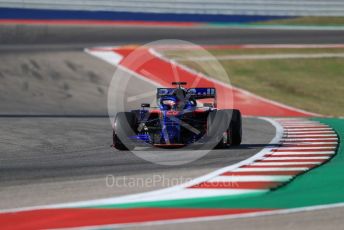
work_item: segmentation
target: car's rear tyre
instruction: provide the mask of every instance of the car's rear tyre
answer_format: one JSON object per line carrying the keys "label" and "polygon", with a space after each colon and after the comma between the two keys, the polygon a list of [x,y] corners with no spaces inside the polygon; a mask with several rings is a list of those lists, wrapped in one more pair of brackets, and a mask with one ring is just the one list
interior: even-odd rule
{"label": "car's rear tyre", "polygon": [[134,113],[128,112],[120,112],[116,115],[115,122],[113,133],[113,145],[116,149],[121,150],[133,150],[135,146],[133,142],[131,141],[129,137],[135,135],[136,125],[136,117]]}
{"label": "car's rear tyre", "polygon": [[235,146],[237,146],[241,144],[242,140],[242,119],[241,112],[238,110],[233,110],[230,127],[230,145]]}

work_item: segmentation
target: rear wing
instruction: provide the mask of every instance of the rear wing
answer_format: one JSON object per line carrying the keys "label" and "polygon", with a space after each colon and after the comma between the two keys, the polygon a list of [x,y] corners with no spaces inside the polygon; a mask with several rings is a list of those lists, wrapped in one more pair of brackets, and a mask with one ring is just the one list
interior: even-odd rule
{"label": "rear wing", "polygon": [[[190,88],[186,90],[186,93],[196,99],[215,98],[216,98],[216,89],[214,88]],[[157,91],[157,98],[161,98],[160,97],[173,95],[173,92],[174,94],[176,88],[158,88]]]}
{"label": "rear wing", "polygon": [[187,94],[191,95],[194,99],[201,99],[212,98],[216,99],[216,89],[214,88],[191,88],[187,90]]}
{"label": "rear wing", "polygon": [[[196,100],[205,99],[214,99],[214,105],[216,108],[217,100],[216,93],[216,89],[214,88],[190,88],[186,90],[186,94]],[[175,92],[176,88],[158,88],[157,91],[157,100],[164,96],[171,96]]]}
{"label": "rear wing", "polygon": [[202,105],[206,106],[210,106],[205,104],[213,104],[212,108],[213,107],[217,108],[217,98],[216,89],[214,88],[191,88],[186,92],[192,97],[197,100],[204,99],[214,99],[213,103],[208,103],[208,101],[203,101],[204,104]]}
{"label": "rear wing", "polygon": [[173,91],[174,92],[176,88],[157,88],[157,99],[161,98],[160,97],[173,95]]}

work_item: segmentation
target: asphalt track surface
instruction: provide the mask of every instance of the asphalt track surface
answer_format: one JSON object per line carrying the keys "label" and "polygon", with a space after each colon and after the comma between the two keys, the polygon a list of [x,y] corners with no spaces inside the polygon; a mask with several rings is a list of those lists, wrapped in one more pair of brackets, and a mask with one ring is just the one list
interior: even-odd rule
{"label": "asphalt track surface", "polygon": [[[167,180],[158,182],[152,186],[129,186],[123,183],[118,186],[106,186],[106,176],[110,175],[123,180],[154,178],[158,176],[166,178],[179,178],[180,182],[237,162],[255,154],[273,138],[275,129],[267,122],[252,118],[244,119],[244,145],[237,149],[212,151],[200,160],[181,166],[163,166],[147,162],[128,152],[119,152],[110,148],[111,140],[111,126],[107,117],[106,106],[107,87],[115,68],[84,53],[82,48],[100,45],[112,45],[149,42],[161,39],[181,39],[201,44],[231,44],[250,43],[254,44],[277,43],[303,44],[320,43],[343,43],[344,31],[297,31],[242,29],[149,28],[103,27],[90,27],[0,26],[0,96],[1,100],[0,163],[0,195],[2,199],[0,209],[4,209],[108,197],[152,190],[168,186]],[[283,227],[289,229],[311,227],[309,222],[294,222],[297,218],[301,219],[312,216],[309,211],[292,217],[288,215],[257,218],[174,225],[168,226],[182,228],[217,227],[222,229],[228,226],[235,228],[252,228],[259,225],[274,229],[284,223]],[[331,220],[340,221],[334,214],[337,210],[330,210],[324,213],[314,212],[314,217],[322,217],[322,222],[317,226],[330,227]],[[135,95],[138,91],[153,89],[147,83],[133,79],[131,90],[126,93]]]}
{"label": "asphalt track surface", "polygon": [[[1,63],[0,70],[2,74],[1,83],[1,109],[0,121],[1,127],[0,138],[1,142],[0,175],[1,184],[0,195],[3,199],[0,208],[4,209],[108,197],[152,190],[183,182],[245,159],[256,153],[268,143],[275,136],[275,130],[268,122],[252,118],[244,120],[244,145],[238,149],[211,151],[203,158],[190,164],[179,166],[165,166],[148,162],[129,152],[120,152],[110,148],[112,137],[112,127],[107,114],[107,87],[113,75],[115,68],[81,51],[43,51],[6,52],[0,54]],[[130,87],[124,90],[128,96],[134,96],[154,89],[153,85],[133,77],[129,82]],[[135,178],[142,181],[157,180],[151,186],[127,184]],[[115,177],[119,184],[107,186],[106,176]],[[134,101],[131,106],[140,106],[139,102]],[[163,150],[160,154],[169,154]],[[189,158],[186,151],[185,158]]]}
{"label": "asphalt track surface", "polygon": [[15,50],[20,50],[34,48],[45,49],[49,50],[56,49],[75,49],[98,45],[126,44],[151,42],[162,39],[179,39],[200,44],[300,44],[343,43],[344,31],[340,31],[294,30],[244,29],[220,28],[216,27],[200,28],[185,27],[185,28],[170,27],[166,28],[134,27],[88,26],[52,26],[30,25],[2,25],[0,28],[0,48],[4,49]]}

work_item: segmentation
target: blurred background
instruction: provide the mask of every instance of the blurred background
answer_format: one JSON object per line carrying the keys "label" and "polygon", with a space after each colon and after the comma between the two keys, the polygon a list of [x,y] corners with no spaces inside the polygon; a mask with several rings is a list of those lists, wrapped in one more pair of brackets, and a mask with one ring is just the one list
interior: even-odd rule
{"label": "blurred background", "polygon": [[[269,122],[250,116],[249,109],[254,103],[249,96],[251,92],[263,101],[269,100],[274,105],[279,103],[317,115],[344,117],[344,1],[340,0],[184,0],[59,0],[0,0],[0,195],[1,199],[0,210],[104,198],[155,190],[166,187],[165,185],[107,188],[103,180],[107,175],[124,176],[131,178],[152,178],[155,174],[172,179],[178,177],[192,179],[249,158],[267,146],[276,133],[275,129]],[[113,75],[118,68],[115,62],[102,60],[84,52],[95,47],[106,47],[111,50],[122,49],[122,55],[127,55],[140,45],[163,39],[180,39],[200,45],[209,51],[223,66],[230,78],[231,84],[241,90],[240,101],[247,108],[244,120],[244,139],[242,147],[226,150],[214,150],[202,159],[187,165],[166,167],[149,163],[129,152],[122,154],[110,148],[112,141],[112,128],[108,118],[107,103],[108,89]],[[343,209],[271,217],[235,220],[229,224],[237,229],[293,229],[297,228],[308,229],[338,229],[343,223]],[[316,194],[309,200],[325,202],[328,197],[341,197],[343,180],[339,177],[344,163],[337,161],[337,171],[313,183],[310,189],[285,190],[288,186],[281,188],[283,197],[275,200],[288,202],[284,195],[296,195],[311,191]],[[203,63],[211,60],[174,47],[160,53],[201,73]],[[125,92],[131,97],[157,88],[142,78],[134,78]],[[222,229],[228,228],[228,222],[221,220],[212,224],[195,223],[183,227],[205,228],[212,226]],[[267,110],[263,107],[258,110],[260,116],[267,116]],[[337,119],[338,127],[344,127],[342,119]],[[338,196],[326,195],[332,191],[338,191]],[[282,116],[273,110],[268,115]],[[314,192],[328,188],[320,195]],[[326,183],[330,177],[333,181]]]}

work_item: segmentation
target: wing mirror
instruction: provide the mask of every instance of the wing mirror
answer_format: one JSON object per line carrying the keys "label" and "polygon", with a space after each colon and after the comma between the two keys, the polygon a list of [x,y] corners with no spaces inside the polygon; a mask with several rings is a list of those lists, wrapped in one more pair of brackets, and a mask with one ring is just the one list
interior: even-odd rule
{"label": "wing mirror", "polygon": [[150,104],[146,103],[142,103],[141,106],[143,108],[149,108],[150,106]]}

